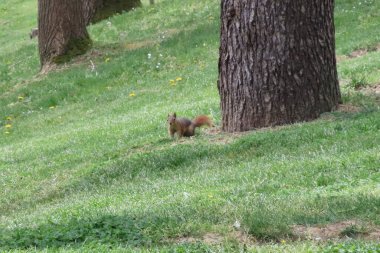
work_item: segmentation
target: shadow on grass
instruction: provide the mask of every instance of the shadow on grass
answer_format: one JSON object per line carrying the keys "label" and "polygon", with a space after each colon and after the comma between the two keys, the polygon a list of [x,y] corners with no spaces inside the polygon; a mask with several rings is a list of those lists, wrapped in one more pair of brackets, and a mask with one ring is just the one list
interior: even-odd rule
{"label": "shadow on grass", "polygon": [[352,219],[358,219],[368,221],[379,222],[380,211],[377,206],[380,206],[380,199],[376,194],[352,193],[330,193],[323,196],[300,195],[300,197],[291,196],[273,197],[262,195],[252,201],[253,208],[244,214],[244,223],[248,229],[249,233],[253,235],[257,238],[264,241],[279,241],[284,238],[289,238],[294,236],[291,226],[297,224],[308,225],[333,223],[339,221],[344,221]]}
{"label": "shadow on grass", "polygon": [[[123,156],[123,152],[116,154],[111,162],[100,165],[91,172],[59,190],[56,194],[62,194],[86,190],[97,189],[102,186],[122,180],[131,180],[148,177],[157,178],[168,172],[202,166],[201,160],[223,160],[230,159],[232,165],[236,163],[275,154],[287,153],[296,154],[305,152],[305,148],[312,150],[319,150],[321,143],[329,146],[342,140],[354,142],[365,136],[380,129],[380,121],[379,112],[366,114],[359,115],[354,119],[303,125],[301,128],[290,128],[277,131],[259,132],[255,134],[245,136],[228,145],[213,145],[201,142],[180,142],[173,146],[170,141],[159,139],[145,152],[136,152],[129,156]],[[105,215],[100,217],[79,219],[74,218],[64,224],[51,222],[33,227],[29,227],[0,230],[0,248],[6,249],[47,248],[80,246],[86,242],[94,242],[114,245],[141,246],[157,245],[172,235],[177,235],[183,233],[183,225],[198,219],[197,223],[206,222],[207,216],[199,218],[199,210],[185,210],[186,220],[174,212],[169,215],[161,213],[149,213],[142,216],[132,216],[128,214],[118,215]],[[379,197],[370,195],[356,194],[348,192],[353,196],[343,195],[327,196],[317,196],[310,199],[301,199],[297,196],[284,196],[258,195],[263,198],[253,198],[244,223],[255,236],[264,240],[274,240],[290,235],[289,225],[300,223],[307,224],[348,219],[354,217],[374,219],[373,215],[378,215]],[[376,140],[370,141],[364,138],[362,144],[369,149],[376,144]],[[52,195],[44,200],[36,200],[36,204],[42,201],[49,201],[60,196]],[[326,134],[326,130],[334,131],[334,135]],[[347,146],[347,149],[356,149],[355,145]],[[347,131],[355,134],[347,136]]]}
{"label": "shadow on grass", "polygon": [[[207,217],[199,218],[199,212],[211,212],[215,208],[189,210],[181,205],[176,205],[175,210],[160,212],[151,212],[140,215],[131,215],[126,213],[118,215],[105,215],[78,219],[74,218],[66,222],[56,223],[52,221],[33,227],[23,227],[11,229],[0,229],[0,250],[35,249],[55,249],[63,247],[79,248],[86,244],[94,243],[101,245],[131,247],[140,247],[161,246],[167,244],[170,238],[176,238],[181,235],[188,234],[193,235],[195,230],[208,222]],[[249,203],[245,203],[243,218],[243,227],[247,228],[249,232],[262,242],[273,241],[278,241],[284,238],[294,238],[292,233],[291,226],[297,224],[305,225],[326,223],[352,219],[370,220],[378,222],[380,198],[374,194],[346,193],[338,196],[331,195],[319,196],[282,196],[260,195],[251,199]],[[191,225],[193,230],[188,230]]]}
{"label": "shadow on grass", "polygon": [[161,139],[149,144],[147,149],[139,150],[145,146],[136,146],[134,152],[129,149],[119,151],[113,154],[106,154],[102,162],[68,183],[61,185],[42,196],[36,192],[36,198],[25,200],[17,200],[13,206],[5,206],[1,207],[3,215],[10,213],[16,208],[28,208],[53,201],[83,191],[92,191],[121,181],[130,182],[145,178],[156,179],[181,171],[195,173],[202,168],[203,161],[208,162],[213,161],[216,167],[222,164],[232,166],[240,163],[262,158],[267,156],[272,157],[280,155],[288,155],[293,156],[310,152],[321,152],[321,145],[328,149],[335,146],[338,142],[351,143],[353,145],[346,145],[338,152],[353,152],[358,148],[370,149],[378,146],[378,140],[370,136],[374,136],[372,132],[378,132],[380,128],[380,122],[379,111],[368,113],[359,113],[353,118],[342,113],[335,121],[309,123],[300,127],[282,128],[274,130],[256,132],[237,139],[232,143],[224,145],[217,145],[213,143],[195,140],[177,143],[171,140]]}
{"label": "shadow on grass", "polygon": [[125,214],[123,215],[106,215],[94,218],[72,219],[66,223],[58,223],[50,222],[34,228],[21,228],[0,230],[0,249],[6,249],[4,250],[35,248],[39,249],[48,248],[55,248],[67,246],[79,246],[86,242],[87,243],[95,242],[102,244],[137,246],[148,246],[154,243],[158,243],[162,238],[161,230],[164,230],[169,227],[174,223],[179,223],[172,218],[155,216],[154,214],[144,217],[132,217]]}
{"label": "shadow on grass", "polygon": [[[171,171],[188,170],[195,172],[194,167],[202,167],[202,160],[214,160],[216,165],[220,160],[227,161],[231,165],[264,157],[279,154],[285,155],[289,154],[294,155],[303,153],[307,150],[319,152],[321,145],[332,146],[341,141],[350,141],[355,142],[363,136],[361,145],[369,149],[376,146],[376,140],[366,140],[367,133],[380,130],[379,112],[357,114],[354,118],[346,114],[340,114],[336,121],[328,122],[316,122],[312,124],[304,125],[300,128],[287,128],[276,131],[262,131],[239,138],[230,144],[224,145],[213,145],[208,142],[188,141],[177,143],[175,141],[159,139],[146,150],[139,150],[139,146],[129,155],[125,155],[131,150],[125,150],[113,155],[113,160],[100,164],[84,176],[73,182],[66,188],[61,190],[70,192],[75,191],[95,189],[102,185],[106,185],[120,180],[131,181],[137,178],[158,178]],[[355,146],[346,146],[347,153]],[[347,136],[348,131],[354,134]]]}

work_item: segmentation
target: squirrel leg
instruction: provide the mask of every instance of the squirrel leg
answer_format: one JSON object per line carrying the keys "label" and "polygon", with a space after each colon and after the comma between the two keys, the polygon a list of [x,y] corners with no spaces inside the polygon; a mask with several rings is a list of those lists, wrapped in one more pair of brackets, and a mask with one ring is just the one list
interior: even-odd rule
{"label": "squirrel leg", "polygon": [[169,128],[168,131],[169,134],[171,138],[174,138],[175,131]]}
{"label": "squirrel leg", "polygon": [[189,137],[194,136],[195,130],[195,129],[194,125],[190,125],[183,133],[184,136]]}
{"label": "squirrel leg", "polygon": [[183,137],[184,133],[182,130],[178,130],[180,131],[177,131],[178,139],[182,137]]}

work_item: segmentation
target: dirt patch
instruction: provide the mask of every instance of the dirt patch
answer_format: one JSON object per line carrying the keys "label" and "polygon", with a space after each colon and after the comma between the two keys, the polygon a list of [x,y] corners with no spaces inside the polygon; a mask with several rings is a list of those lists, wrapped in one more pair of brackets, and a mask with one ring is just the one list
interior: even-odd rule
{"label": "dirt patch", "polygon": [[230,144],[235,141],[239,138],[250,133],[252,133],[252,131],[242,132],[233,133],[229,133],[223,132],[221,128],[219,127],[212,127],[210,128],[205,128],[202,130],[208,138],[213,144],[217,144],[222,145]]}
{"label": "dirt patch", "polygon": [[213,127],[211,128],[206,128],[202,129],[202,132],[206,134],[209,138],[214,144],[214,142],[218,144],[226,144],[231,143],[233,137],[223,132],[221,128],[219,127]]}
{"label": "dirt patch", "polygon": [[183,243],[189,243],[202,242],[206,244],[213,245],[220,244],[224,242],[222,241],[229,240],[235,240],[240,243],[243,244],[252,244],[256,242],[253,237],[252,237],[245,233],[241,231],[234,231],[224,235],[223,235],[216,233],[207,233],[202,236],[203,237],[198,238],[190,236],[186,237],[180,237],[172,240],[172,242],[180,244]]}
{"label": "dirt patch", "polygon": [[380,229],[376,228],[355,220],[350,220],[348,221],[344,221],[323,226],[312,226],[296,225],[292,227],[293,233],[296,237],[303,239],[310,240],[322,241],[338,239],[347,238],[357,238],[371,240],[380,240]]}
{"label": "dirt patch", "polygon": [[366,49],[359,49],[357,50],[356,50],[352,52],[349,54],[349,58],[354,58],[363,56],[367,54],[368,52],[368,50]]}
{"label": "dirt patch", "polygon": [[220,244],[224,239],[225,238],[221,235],[216,233],[207,233],[200,238],[198,238],[190,236],[184,237],[180,237],[173,240],[176,243],[193,243],[201,241],[207,244]]}
{"label": "dirt patch", "polygon": [[58,68],[58,66],[54,63],[47,63],[49,64],[45,64],[41,69],[39,74],[41,75],[45,75],[51,71],[57,70]]}
{"label": "dirt patch", "polygon": [[380,229],[376,229],[368,233],[367,238],[367,239],[371,240],[380,241]]}
{"label": "dirt patch", "polygon": [[370,94],[380,95],[380,83],[378,83],[378,84],[365,87],[360,89],[360,91],[364,93],[365,94],[369,95]]}
{"label": "dirt patch", "polygon": [[5,25],[10,24],[10,21],[4,21],[0,20],[0,24],[1,26]]}
{"label": "dirt patch", "polygon": [[194,243],[200,240],[194,237],[189,236],[187,237],[179,237],[174,239],[173,242],[178,244],[189,243]]}
{"label": "dirt patch", "polygon": [[151,40],[147,40],[143,41],[139,41],[125,44],[124,47],[128,50],[135,50],[137,49],[146,47],[151,46],[157,43],[157,41]]}
{"label": "dirt patch", "polygon": [[345,55],[336,55],[336,58],[337,62],[341,62],[345,60],[349,59],[349,56]]}
{"label": "dirt patch", "polygon": [[339,107],[337,111],[341,112],[350,113],[356,113],[361,111],[360,107],[355,106],[350,104],[342,104],[340,105],[339,106]]}
{"label": "dirt patch", "polygon": [[235,231],[229,234],[230,239],[231,238],[234,239],[240,243],[240,244],[244,244],[251,245],[258,242],[257,241],[254,237],[253,237],[248,234],[241,231]]}
{"label": "dirt patch", "polygon": [[[356,220],[349,220],[320,226],[314,226],[296,225],[292,226],[293,237],[287,239],[291,241],[307,240],[320,241],[355,239],[374,241],[380,241],[380,227],[376,226]],[[202,242],[211,245],[220,244],[226,241],[237,241],[239,244],[252,245],[264,243],[266,241],[261,241],[254,237],[240,230],[234,230],[225,234],[213,233],[207,233],[200,237],[186,236],[168,240],[172,243],[176,243],[180,244],[185,243],[191,243]]]}
{"label": "dirt patch", "polygon": [[154,37],[158,37],[158,39],[154,40],[150,40],[138,41],[125,44],[124,47],[125,48],[128,50],[134,50],[150,46],[152,46],[161,42],[167,38],[169,38],[181,32],[182,31],[187,31],[196,28],[193,26],[186,29],[182,30],[181,30],[173,28],[174,29],[168,29],[162,32],[159,33]]}
{"label": "dirt patch", "polygon": [[378,44],[370,48],[366,49],[359,49],[355,50],[349,54],[349,58],[353,58],[360,57],[365,55],[369,52],[378,51],[380,51],[380,44]]}
{"label": "dirt patch", "polygon": [[[59,71],[67,69],[74,65],[80,65],[84,63],[88,63],[89,64],[92,59],[96,59],[98,58],[105,57],[106,53],[98,49],[93,48],[89,50],[89,51],[82,55],[77,56],[72,59],[71,60],[69,64],[64,64],[58,65],[59,67]],[[112,51],[111,49],[108,51]]]}
{"label": "dirt patch", "polygon": [[207,244],[220,244],[224,239],[224,237],[222,235],[214,233],[209,233],[205,234],[202,238],[202,241]]}
{"label": "dirt patch", "polygon": [[212,127],[210,128],[206,128],[204,131],[209,135],[218,135],[222,133],[223,133],[221,129],[222,128],[216,127]]}
{"label": "dirt patch", "polygon": [[380,51],[380,44],[378,44],[374,46],[369,48],[363,48],[355,50],[348,55],[336,55],[336,58],[337,62],[340,62],[345,60],[354,58],[361,57],[365,55],[369,52]]}

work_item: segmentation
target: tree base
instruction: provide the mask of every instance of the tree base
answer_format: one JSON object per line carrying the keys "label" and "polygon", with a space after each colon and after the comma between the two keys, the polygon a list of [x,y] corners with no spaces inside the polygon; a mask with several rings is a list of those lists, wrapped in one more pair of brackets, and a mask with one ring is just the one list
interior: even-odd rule
{"label": "tree base", "polygon": [[92,42],[90,38],[84,38],[80,39],[73,39],[69,41],[67,46],[67,50],[64,54],[52,57],[52,62],[56,64],[62,64],[68,62],[73,58],[76,56],[81,55],[87,52],[87,50],[91,48],[92,44]]}

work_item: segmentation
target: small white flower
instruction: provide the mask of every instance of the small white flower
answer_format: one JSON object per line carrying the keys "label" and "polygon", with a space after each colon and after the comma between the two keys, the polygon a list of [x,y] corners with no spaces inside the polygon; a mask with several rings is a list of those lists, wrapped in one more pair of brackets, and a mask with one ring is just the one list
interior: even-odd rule
{"label": "small white flower", "polygon": [[239,229],[241,226],[240,222],[237,220],[236,220],[233,225],[233,226],[235,229]]}
{"label": "small white flower", "polygon": [[148,55],[148,59],[151,59],[151,55],[152,57],[151,53],[148,53],[147,57]]}

